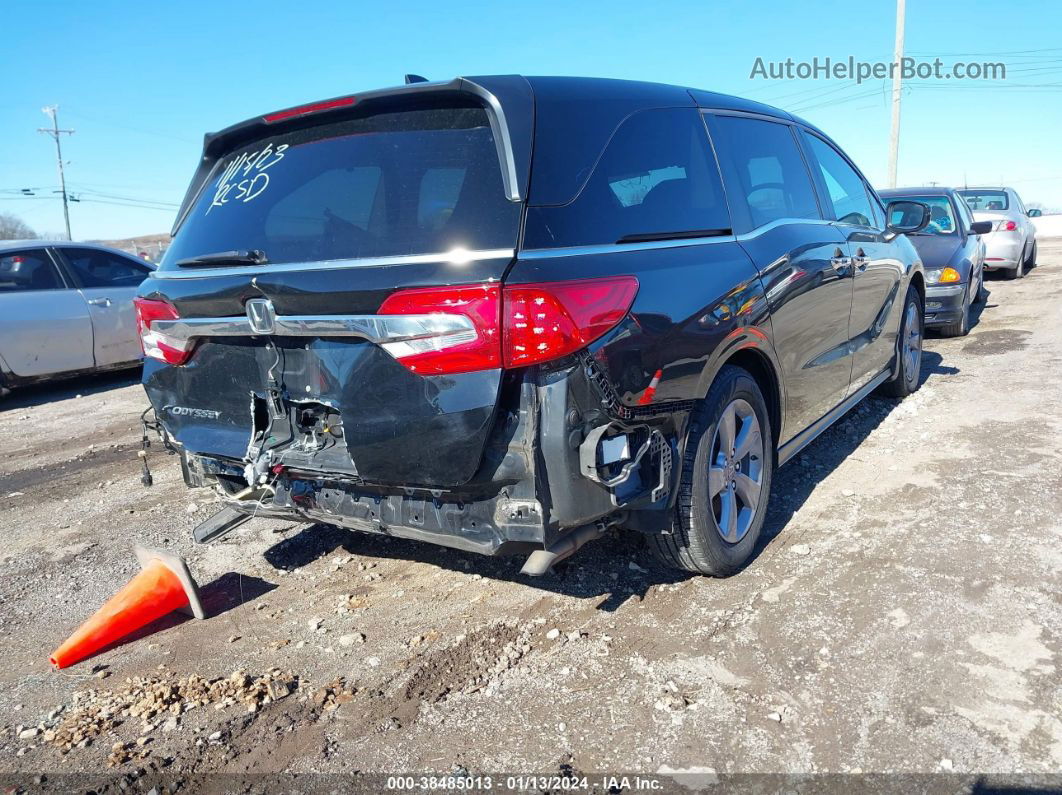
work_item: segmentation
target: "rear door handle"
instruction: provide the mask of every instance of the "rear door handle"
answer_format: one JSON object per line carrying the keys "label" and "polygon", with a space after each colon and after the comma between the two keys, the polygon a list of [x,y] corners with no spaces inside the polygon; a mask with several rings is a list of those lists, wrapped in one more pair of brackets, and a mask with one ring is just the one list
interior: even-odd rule
{"label": "rear door handle", "polygon": [[108,297],[101,297],[99,298],[88,299],[87,302],[90,306],[110,307],[112,303]]}
{"label": "rear door handle", "polygon": [[842,256],[831,258],[830,263],[834,270],[838,273],[842,275],[848,271],[853,262],[851,258]]}

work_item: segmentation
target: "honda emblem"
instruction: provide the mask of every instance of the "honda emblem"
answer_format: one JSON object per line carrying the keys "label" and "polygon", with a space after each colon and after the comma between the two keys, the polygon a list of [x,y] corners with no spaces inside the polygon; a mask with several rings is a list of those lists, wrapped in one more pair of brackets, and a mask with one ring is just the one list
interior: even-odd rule
{"label": "honda emblem", "polygon": [[245,307],[247,315],[253,334],[273,334],[275,330],[275,320],[276,316],[274,308],[270,300],[262,298],[255,298],[247,301]]}

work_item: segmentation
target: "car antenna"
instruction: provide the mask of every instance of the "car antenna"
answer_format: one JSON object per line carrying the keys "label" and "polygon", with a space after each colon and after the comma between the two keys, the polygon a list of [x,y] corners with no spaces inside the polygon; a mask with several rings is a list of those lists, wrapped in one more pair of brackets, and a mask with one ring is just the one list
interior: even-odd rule
{"label": "car antenna", "polygon": [[414,74],[405,74],[404,79],[405,84],[421,83],[428,82],[428,79],[420,75]]}

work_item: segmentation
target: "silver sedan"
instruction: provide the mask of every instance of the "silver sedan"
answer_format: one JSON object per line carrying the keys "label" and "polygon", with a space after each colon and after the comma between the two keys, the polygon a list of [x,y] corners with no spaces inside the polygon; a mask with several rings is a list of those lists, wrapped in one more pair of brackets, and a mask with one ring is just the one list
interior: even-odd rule
{"label": "silver sedan", "polygon": [[155,268],[152,264],[115,249],[90,244],[33,240],[0,242],[0,395],[13,386],[90,371],[136,366],[142,357],[132,300],[141,281]]}
{"label": "silver sedan", "polygon": [[976,221],[992,221],[994,231],[982,236],[986,249],[984,268],[988,271],[1005,271],[1007,278],[1022,278],[1035,263],[1037,253],[1034,224],[1030,221],[1030,213],[1015,190],[1007,187],[968,187],[957,191],[964,199],[972,212]]}

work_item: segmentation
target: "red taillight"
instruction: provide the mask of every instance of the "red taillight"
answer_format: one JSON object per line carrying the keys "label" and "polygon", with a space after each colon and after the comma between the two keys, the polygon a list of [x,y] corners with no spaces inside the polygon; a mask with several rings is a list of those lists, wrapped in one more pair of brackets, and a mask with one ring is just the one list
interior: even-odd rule
{"label": "red taillight", "polygon": [[501,366],[500,323],[500,287],[496,285],[467,285],[447,288],[417,288],[398,291],[387,298],[379,310],[380,315],[409,317],[409,328],[392,333],[406,338],[382,343],[383,347],[410,370],[423,375],[452,374],[497,368]]}
{"label": "red taillight", "polygon": [[272,123],[325,110],[353,105],[356,101],[356,97],[346,97],[309,104],[269,114],[263,117],[265,122]]}
{"label": "red taillight", "polygon": [[177,310],[167,301],[137,297],[134,300],[138,330],[144,355],[173,365],[180,365],[186,362],[191,356],[193,345],[191,341],[168,337],[165,332],[153,327],[155,321],[180,320]]}
{"label": "red taillight", "polygon": [[597,339],[622,320],[630,308],[638,289],[637,279],[633,275],[586,280],[509,286],[504,291],[503,363],[506,368],[520,367],[547,361],[573,353]]}
{"label": "red taillight", "polygon": [[402,319],[405,325],[387,329],[392,339],[380,345],[411,371],[424,375],[453,374],[503,367],[516,368],[549,361],[578,351],[612,329],[628,312],[639,287],[633,275],[564,282],[517,285],[501,288],[496,285],[470,285],[442,288],[417,288],[397,291],[386,299],[378,314]]}
{"label": "red taillight", "polygon": [[1011,220],[1003,220],[1005,221],[1000,221],[996,231],[1015,231],[1017,228],[1017,223]]}

